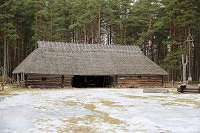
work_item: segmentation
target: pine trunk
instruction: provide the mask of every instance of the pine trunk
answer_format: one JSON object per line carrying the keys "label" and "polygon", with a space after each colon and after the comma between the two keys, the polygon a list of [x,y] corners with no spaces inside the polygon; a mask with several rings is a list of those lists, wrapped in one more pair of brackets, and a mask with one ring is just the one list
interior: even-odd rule
{"label": "pine trunk", "polygon": [[[150,59],[150,49],[151,51],[151,56],[152,62],[154,60],[153,53],[154,55],[153,51],[154,52],[153,48],[152,37],[152,33],[149,37],[149,42],[148,55]],[[149,25],[148,30],[151,30],[152,28],[152,15],[150,9],[149,12]]]}
{"label": "pine trunk", "polygon": [[124,22],[124,45],[126,45],[126,22]]}
{"label": "pine trunk", "polygon": [[53,36],[53,22],[52,9],[51,10],[51,29],[50,27],[51,31],[51,41],[54,41]]}
{"label": "pine trunk", "polygon": [[154,46],[152,40],[151,41],[151,51],[152,61],[154,61]]}
{"label": "pine trunk", "polygon": [[[4,32],[4,60],[3,73],[3,77],[4,79],[7,75],[7,42],[6,35],[7,37],[6,32]],[[6,24],[7,22],[6,23],[6,18],[4,18],[4,22],[5,30],[7,30]],[[5,12],[5,15],[7,13],[6,8],[4,12]]]}
{"label": "pine trunk", "polygon": [[106,38],[107,44],[108,46],[109,42],[109,37],[108,26],[108,22],[106,25],[106,36],[107,40]]}
{"label": "pine trunk", "polygon": [[86,23],[84,23],[84,44],[88,43],[87,42],[86,31]]}
{"label": "pine trunk", "polygon": [[110,23],[110,44],[112,44],[112,25]]}
{"label": "pine trunk", "polygon": [[156,49],[156,55],[157,53],[156,57],[157,55],[156,60],[156,62],[159,66],[160,62],[160,50],[161,52],[160,45],[160,44],[159,41]]}
{"label": "pine trunk", "polygon": [[102,43],[101,42],[101,19],[100,21],[101,17],[101,13],[100,8],[99,6],[98,20],[98,44]]}
{"label": "pine trunk", "polygon": [[146,57],[146,40],[144,40],[144,54]]}
{"label": "pine trunk", "polygon": [[7,75],[7,46],[6,33],[4,35],[4,62],[3,73],[3,77],[6,77]]}
{"label": "pine trunk", "polygon": [[94,24],[93,35],[93,43],[96,44],[96,21],[95,19],[93,26]]}
{"label": "pine trunk", "polygon": [[115,28],[114,35],[114,44],[116,45],[117,34],[117,30]]}
{"label": "pine trunk", "polygon": [[197,71],[198,75],[197,76],[197,80],[200,81],[200,57],[199,59],[200,55],[200,21],[198,24],[198,43],[197,41],[198,45],[198,51],[197,49],[198,53],[197,51],[198,61],[197,60],[198,63],[198,67],[197,65],[198,70]]}

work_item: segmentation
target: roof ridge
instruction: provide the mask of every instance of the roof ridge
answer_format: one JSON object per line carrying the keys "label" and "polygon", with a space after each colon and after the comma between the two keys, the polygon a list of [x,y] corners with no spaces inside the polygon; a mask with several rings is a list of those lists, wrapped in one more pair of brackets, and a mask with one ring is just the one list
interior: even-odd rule
{"label": "roof ridge", "polygon": [[100,50],[109,50],[122,51],[126,51],[137,52],[141,53],[141,51],[139,47],[140,46],[132,45],[116,45],[110,44],[112,45],[100,44],[101,45],[97,44],[80,44],[72,43],[56,42],[42,41],[38,41],[38,48],[50,48],[57,49],[68,50],[66,49],[75,50],[87,50],[91,51]]}

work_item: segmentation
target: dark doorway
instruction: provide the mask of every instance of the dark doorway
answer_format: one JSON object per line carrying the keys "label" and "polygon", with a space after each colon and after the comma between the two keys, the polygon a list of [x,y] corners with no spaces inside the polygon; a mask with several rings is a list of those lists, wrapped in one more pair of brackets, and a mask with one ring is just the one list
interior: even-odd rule
{"label": "dark doorway", "polygon": [[108,87],[112,86],[114,79],[112,76],[82,76],[76,75],[73,77],[73,81],[72,86],[76,88],[83,88],[98,87]]}

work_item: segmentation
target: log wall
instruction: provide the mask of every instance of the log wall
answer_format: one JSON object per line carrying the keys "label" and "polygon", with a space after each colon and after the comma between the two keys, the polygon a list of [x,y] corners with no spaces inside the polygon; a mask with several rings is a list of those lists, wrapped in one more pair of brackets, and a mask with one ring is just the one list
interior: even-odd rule
{"label": "log wall", "polygon": [[71,87],[72,76],[64,75],[59,75],[43,74],[26,74],[25,77],[25,85],[26,87],[37,88],[56,88]]}
{"label": "log wall", "polygon": [[[72,75],[61,75],[43,74],[26,74],[25,77],[25,87],[38,88],[59,88],[68,87],[72,87],[73,77]],[[118,87],[134,88],[143,87],[153,87],[158,86],[158,87],[163,85],[163,76],[153,75],[116,75],[118,76],[114,76],[113,86]]]}
{"label": "log wall", "polygon": [[159,87],[163,85],[163,76],[159,76],[145,75],[125,75],[121,76],[118,76],[117,82],[117,86],[120,87],[134,88],[143,87],[153,87],[157,86]]}

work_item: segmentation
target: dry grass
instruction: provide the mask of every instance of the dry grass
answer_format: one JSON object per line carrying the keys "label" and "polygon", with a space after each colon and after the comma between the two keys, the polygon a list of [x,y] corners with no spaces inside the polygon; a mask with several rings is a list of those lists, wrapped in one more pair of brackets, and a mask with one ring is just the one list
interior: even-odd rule
{"label": "dry grass", "polygon": [[85,108],[91,111],[95,111],[96,107],[94,104],[84,104],[84,108]]}
{"label": "dry grass", "polygon": [[177,102],[181,102],[195,105],[197,108],[200,108],[200,101],[196,101],[193,99],[186,99],[182,98],[184,99],[178,99],[174,100]]}
{"label": "dry grass", "polygon": [[10,86],[7,87],[9,88],[5,88],[4,91],[0,91],[1,94],[8,94],[12,95],[12,92],[15,91],[19,92],[30,91],[35,91],[44,90],[42,89],[34,89],[22,88],[8,87]]}
{"label": "dry grass", "polygon": [[38,119],[35,121],[41,123],[45,122],[45,123],[52,120],[50,119]]}
{"label": "dry grass", "polygon": [[101,112],[101,114],[99,115],[87,115],[83,117],[72,117],[69,119],[64,121],[66,122],[73,123],[73,124],[77,124],[79,122],[84,122],[82,123],[89,125],[87,124],[91,124],[97,121],[101,122],[99,121],[104,122],[110,124],[114,124],[118,125],[123,123],[118,119],[110,117],[109,114],[105,113],[106,112]]}
{"label": "dry grass", "polygon": [[66,106],[77,106],[83,103],[78,102],[70,101],[63,101],[63,104]]}
{"label": "dry grass", "polygon": [[14,94],[13,91],[17,90],[14,88],[5,88],[4,91],[0,91],[0,95],[16,95],[18,94]]}
{"label": "dry grass", "polygon": [[110,117],[109,118],[109,114],[105,113],[102,114],[104,115],[100,117],[103,121],[110,124],[114,124],[118,125],[124,123],[122,122],[118,119]]}
{"label": "dry grass", "polygon": [[169,102],[167,103],[163,103],[160,105],[167,106],[189,106],[187,105],[173,102]]}
{"label": "dry grass", "polygon": [[70,122],[68,123],[73,123],[75,124],[79,122],[84,122],[86,124],[91,124],[96,121],[100,121],[111,124],[116,124],[118,125],[122,123],[119,119],[114,118],[110,117],[108,113],[102,111],[96,110],[96,106],[93,104],[83,104],[83,106],[84,108],[93,112],[98,113],[99,114],[93,115],[87,115],[83,117],[72,117],[69,119],[64,121]]}
{"label": "dry grass", "polygon": [[[68,133],[68,132],[77,133],[96,133],[96,129],[92,128],[93,127],[83,126],[79,126],[75,124],[79,121],[81,121],[77,118],[72,118],[68,120],[61,120],[64,122],[68,122],[70,123],[63,127],[62,126],[60,127],[56,127],[56,128],[58,131],[58,133],[63,133],[67,132]],[[48,125],[43,128],[39,128],[40,131],[41,129],[41,132],[53,132],[47,128],[50,127],[54,127],[57,125],[51,124],[46,124]],[[40,125],[44,125],[44,124],[52,121],[52,119],[39,119],[35,121]],[[84,119],[89,119],[89,117],[87,117]]]}
{"label": "dry grass", "polygon": [[40,106],[38,107],[34,107],[35,109],[44,110],[49,110],[51,109],[47,106]]}
{"label": "dry grass", "polygon": [[101,102],[104,106],[115,107],[125,107],[122,105],[117,104],[120,102],[107,101],[103,100]]}
{"label": "dry grass", "polygon": [[72,125],[72,126],[62,129],[59,130],[58,133],[96,133],[97,132],[96,129],[95,129],[91,127],[86,126],[82,126]]}
{"label": "dry grass", "polygon": [[148,97],[155,98],[168,98],[168,96],[150,96]]}
{"label": "dry grass", "polygon": [[96,121],[96,120],[98,116],[99,115],[87,115],[83,117],[72,117],[69,119],[64,121],[66,122],[67,120],[67,122],[77,124],[79,122],[87,122],[85,123],[90,122],[91,123]]}
{"label": "dry grass", "polygon": [[165,88],[176,88],[180,83],[179,82],[175,82],[173,87],[171,82],[165,82]]}
{"label": "dry grass", "polygon": [[121,97],[125,97],[138,99],[149,99],[149,97],[142,96],[138,96],[128,95],[124,95]]}
{"label": "dry grass", "polygon": [[[97,119],[100,119],[107,123],[112,124],[121,124],[122,122],[118,119],[110,117],[109,118],[109,114],[105,112],[97,110],[96,111],[96,106],[92,104],[85,104],[85,106],[84,107],[89,110],[100,114],[101,115],[95,115],[96,120]],[[94,119],[94,116],[90,116],[93,117]]]}

